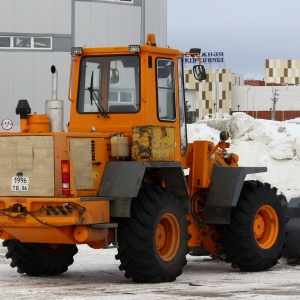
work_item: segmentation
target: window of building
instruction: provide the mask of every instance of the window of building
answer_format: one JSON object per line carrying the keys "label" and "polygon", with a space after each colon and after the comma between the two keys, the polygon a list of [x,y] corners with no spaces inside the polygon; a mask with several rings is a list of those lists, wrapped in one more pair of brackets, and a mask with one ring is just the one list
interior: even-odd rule
{"label": "window of building", "polygon": [[109,98],[112,104],[113,103],[129,103],[133,104],[133,92],[129,91],[117,91],[119,92],[114,91],[109,93]]}
{"label": "window of building", "polygon": [[10,37],[0,37],[0,48],[9,48],[10,46]]}
{"label": "window of building", "polygon": [[13,48],[31,48],[31,38],[29,37],[14,37],[13,40]]}
{"label": "window of building", "polygon": [[17,36],[0,36],[0,49],[3,48],[8,49],[6,48],[17,49],[47,49],[52,49],[52,37],[37,37]]}
{"label": "window of building", "polygon": [[33,44],[34,48],[38,48],[51,49],[52,47],[51,42],[51,38],[43,37],[37,37],[33,38]]}
{"label": "window of building", "polygon": [[131,3],[133,3],[133,0],[107,0],[105,1],[118,2]]}

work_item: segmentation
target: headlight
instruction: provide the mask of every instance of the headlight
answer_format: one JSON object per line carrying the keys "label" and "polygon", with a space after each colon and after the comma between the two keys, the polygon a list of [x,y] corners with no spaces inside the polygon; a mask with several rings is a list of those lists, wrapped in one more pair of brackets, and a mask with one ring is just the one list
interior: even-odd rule
{"label": "headlight", "polygon": [[134,53],[139,52],[140,52],[140,46],[138,45],[129,45],[128,47],[130,52],[136,52]]}
{"label": "headlight", "polygon": [[73,56],[78,55],[82,55],[82,47],[72,47],[71,50],[71,55]]}

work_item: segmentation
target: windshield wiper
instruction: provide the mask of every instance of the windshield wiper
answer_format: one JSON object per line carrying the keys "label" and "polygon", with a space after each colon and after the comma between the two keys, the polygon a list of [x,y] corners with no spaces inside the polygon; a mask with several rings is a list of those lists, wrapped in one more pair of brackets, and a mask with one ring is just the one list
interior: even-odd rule
{"label": "windshield wiper", "polygon": [[[103,98],[101,96],[99,92],[99,89],[94,89],[93,84],[93,78],[94,72],[92,71],[91,79],[90,84],[90,88],[89,86],[88,91],[90,92],[90,96],[91,106],[94,102],[96,106],[101,115],[105,118],[109,118],[109,116],[105,110],[101,102],[103,102]],[[99,93],[96,93],[97,92]]]}

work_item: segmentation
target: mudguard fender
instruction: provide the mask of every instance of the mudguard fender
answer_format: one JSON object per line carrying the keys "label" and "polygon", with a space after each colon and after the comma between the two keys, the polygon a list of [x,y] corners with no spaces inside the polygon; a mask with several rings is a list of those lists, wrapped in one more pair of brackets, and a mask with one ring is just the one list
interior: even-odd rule
{"label": "mudguard fender", "polygon": [[159,169],[161,172],[165,186],[167,189],[176,193],[187,213],[190,212],[190,200],[185,176],[180,163],[178,162],[151,162],[129,161],[111,161],[107,163],[97,195],[98,197],[110,199],[110,215],[116,217],[130,217],[130,212],[131,200],[133,197],[137,197],[146,169]]}
{"label": "mudguard fender", "polygon": [[268,171],[266,167],[219,167],[215,166],[212,171],[211,180],[211,184],[208,195],[205,205],[204,212],[204,222],[214,224],[230,224],[231,213],[231,209],[237,205],[238,201],[243,185],[245,178],[247,174],[251,174],[264,172]]}
{"label": "mudguard fender", "polygon": [[283,257],[287,258],[289,263],[294,263],[299,264],[300,254],[300,197],[291,199],[287,206],[286,212],[286,216],[288,220],[286,227],[287,232],[286,239],[286,246],[283,250]]}

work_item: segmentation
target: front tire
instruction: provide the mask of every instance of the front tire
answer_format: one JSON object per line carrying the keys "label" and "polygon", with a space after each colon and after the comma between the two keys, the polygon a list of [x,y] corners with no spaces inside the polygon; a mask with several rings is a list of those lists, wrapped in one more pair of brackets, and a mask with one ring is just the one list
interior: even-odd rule
{"label": "front tire", "polygon": [[16,240],[5,240],[2,245],[7,247],[8,251],[6,254],[6,258],[11,259],[11,267],[17,267],[17,271],[21,274],[25,273],[29,276],[51,276],[58,275],[67,271],[69,266],[74,262],[73,256],[78,252],[77,245],[48,244],[30,243],[22,243]]}
{"label": "front tire", "polygon": [[186,256],[188,252],[188,248],[187,244],[189,237],[187,229],[187,222],[184,210],[177,198],[176,194],[158,186],[150,185],[142,187],[137,198],[132,199],[131,215],[130,219],[121,223],[118,234],[119,249],[116,258],[121,260],[120,270],[125,270],[125,277],[136,282],[153,283],[174,281],[182,273],[182,269],[187,263]]}
{"label": "front tire", "polygon": [[271,188],[269,184],[264,184],[258,181],[245,181],[241,193],[237,206],[232,208],[231,217],[231,223],[223,227],[220,233],[221,257],[224,257],[227,262],[231,262],[234,268],[238,268],[243,271],[263,271],[268,269],[277,264],[278,260],[282,255],[282,249],[284,244],[286,219],[283,204],[285,203],[285,199],[283,195],[277,195],[277,189]]}

